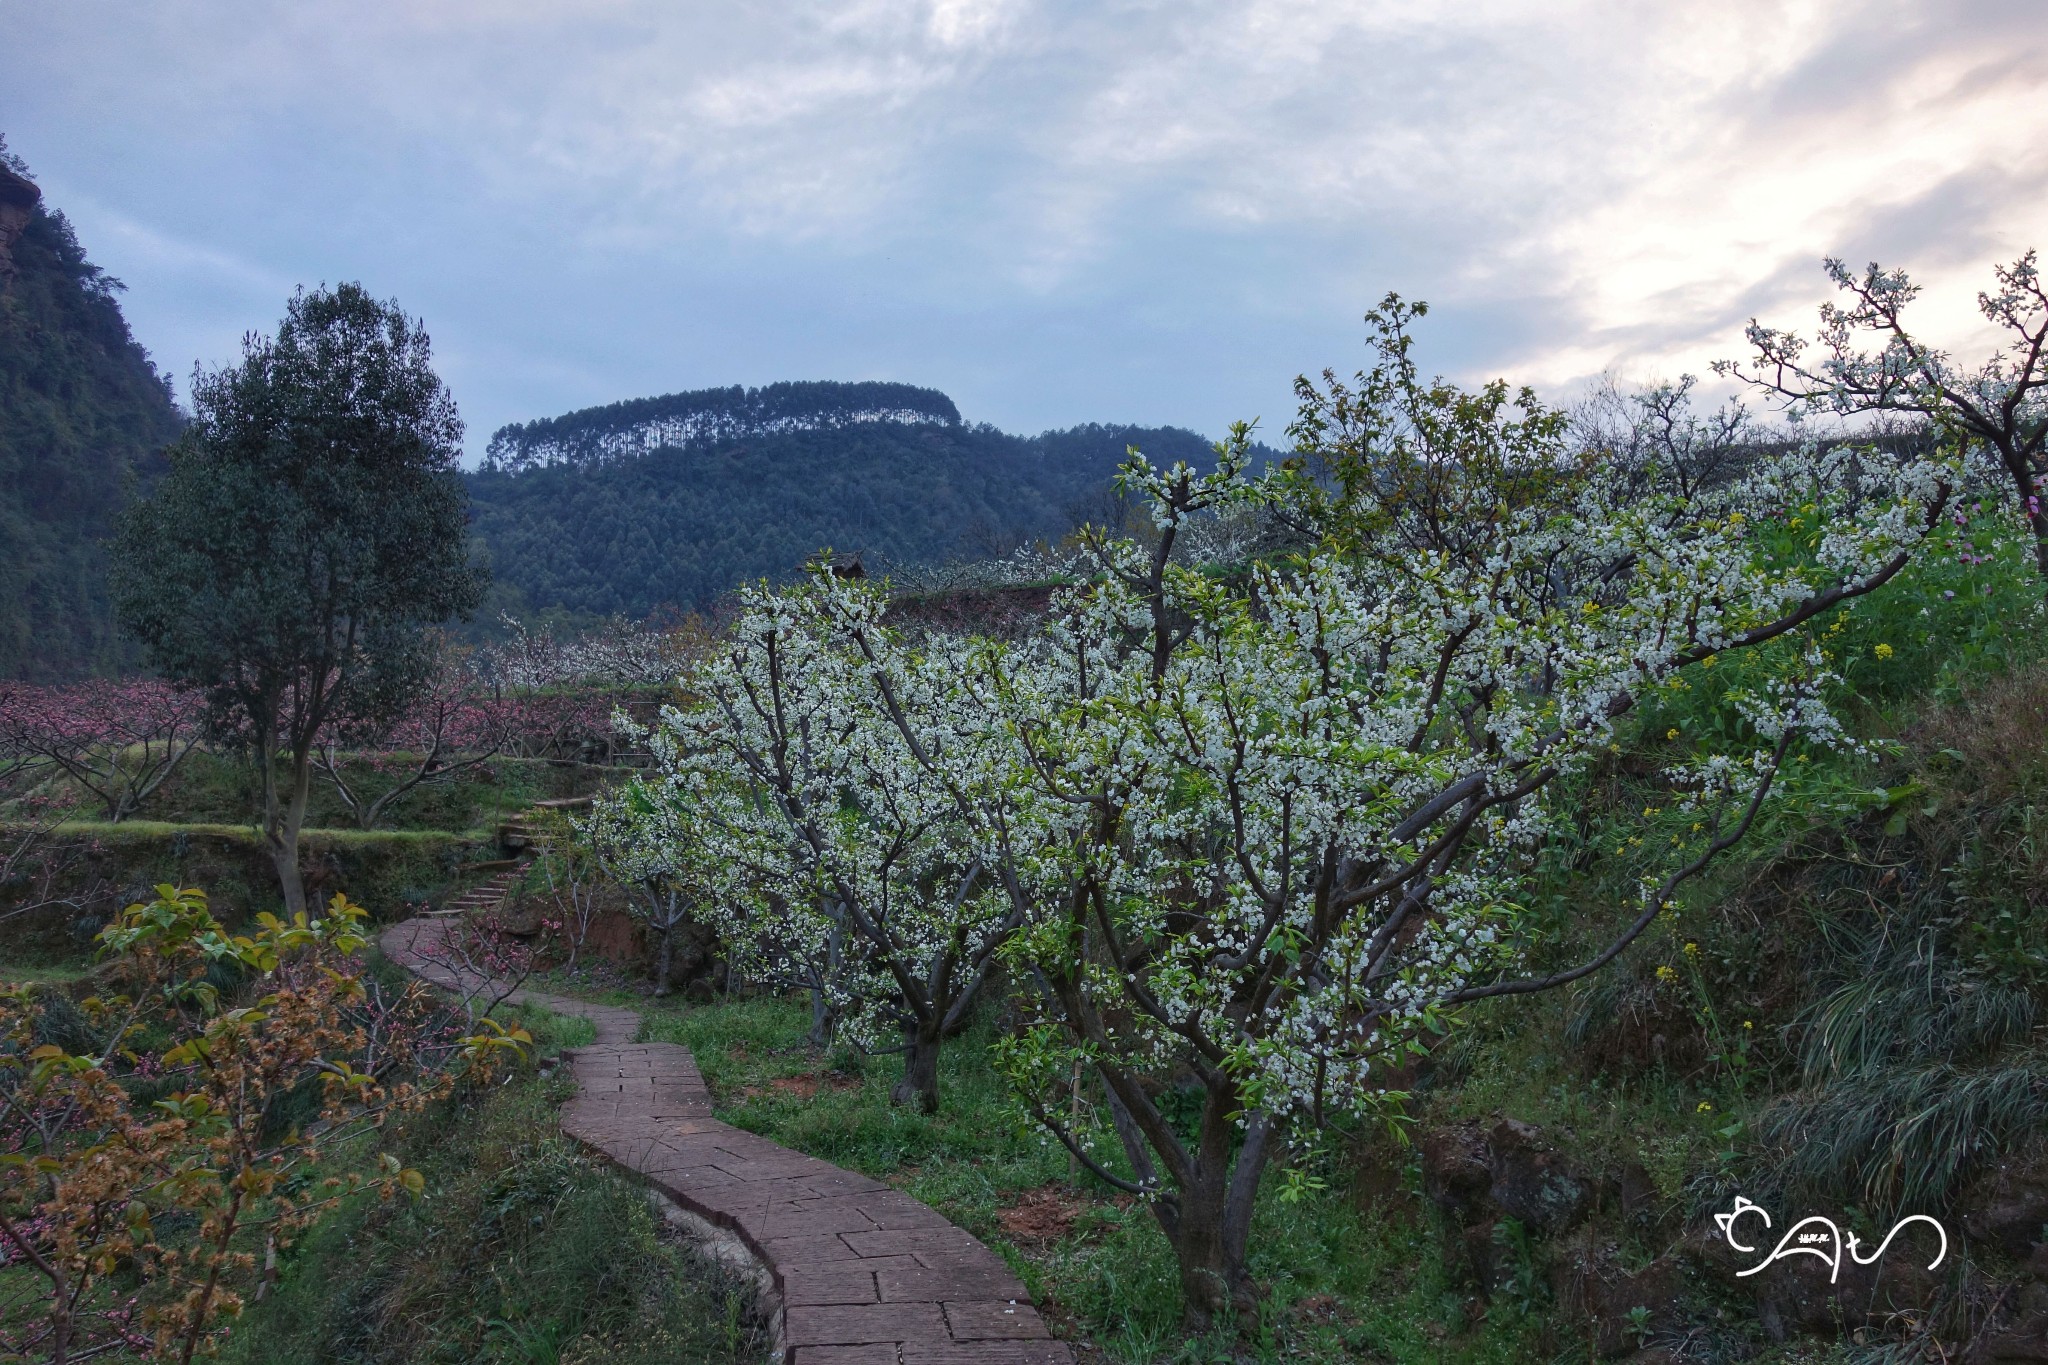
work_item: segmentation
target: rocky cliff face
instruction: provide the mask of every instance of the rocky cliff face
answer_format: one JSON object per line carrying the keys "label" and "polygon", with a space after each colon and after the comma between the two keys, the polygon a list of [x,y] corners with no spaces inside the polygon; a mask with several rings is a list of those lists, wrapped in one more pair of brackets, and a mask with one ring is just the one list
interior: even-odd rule
{"label": "rocky cliff face", "polygon": [[41,198],[41,191],[33,182],[0,164],[0,281],[10,281],[17,271],[10,250],[28,225]]}

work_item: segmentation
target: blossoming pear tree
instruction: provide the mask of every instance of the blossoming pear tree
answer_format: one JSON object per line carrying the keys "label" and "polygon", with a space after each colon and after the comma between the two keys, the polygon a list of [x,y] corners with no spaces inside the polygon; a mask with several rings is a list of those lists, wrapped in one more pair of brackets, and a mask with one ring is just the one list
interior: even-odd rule
{"label": "blossoming pear tree", "polygon": [[2013,490],[2015,510],[2032,535],[2037,571],[2048,586],[2048,510],[2043,510],[2043,481],[2048,479],[2048,293],[2041,281],[2036,252],[2030,250],[2009,266],[1994,267],[1995,289],[1978,293],[1978,311],[2002,335],[2002,344],[1974,365],[1959,360],[1910,331],[1903,314],[1920,291],[1903,270],[1885,270],[1874,262],[1859,274],[1837,258],[1824,261],[1825,272],[1847,302],[1822,304],[1815,342],[1752,321],[1746,335],[1755,353],[1749,366],[1722,361],[1716,369],[1786,402],[1792,415],[1894,413],[1927,420],[1938,438],[1985,455]]}
{"label": "blossoming pear tree", "polygon": [[576,833],[604,875],[625,892],[630,911],[652,931],[656,940],[655,995],[666,996],[671,990],[675,943],[678,932],[694,920],[708,921],[732,878],[715,860],[718,852],[698,834],[701,827],[686,804],[674,801],[664,785],[635,777],[623,787],[598,795],[588,816],[575,823]]}
{"label": "blossoming pear tree", "polygon": [[[1249,436],[1240,428],[1209,475],[1130,460],[1123,479],[1151,497],[1158,535],[1150,546],[1099,539],[1094,577],[1058,597],[1045,634],[1025,648],[982,652],[979,682],[1012,738],[1001,817],[981,823],[1021,920],[1003,952],[1038,990],[1035,1013],[1000,1059],[1032,1113],[1098,1176],[1147,1200],[1176,1254],[1191,1327],[1256,1304],[1245,1256],[1261,1174],[1290,1135],[1337,1113],[1372,1113],[1385,1102],[1386,1076],[1465,1002],[1552,989],[1599,970],[1642,934],[1683,883],[1749,831],[1795,749],[1848,742],[1821,699],[1830,675],[1805,623],[1897,575],[1944,506],[1954,472],[1931,461],[1874,451],[1805,449],[1758,459],[1735,479],[1703,487],[1641,457],[1581,458],[1530,395],[1420,382],[1407,356],[1405,306],[1379,311],[1381,364],[1358,384],[1304,385],[1297,467],[1258,484],[1244,478]],[[1580,962],[1531,973],[1523,898],[1542,849],[1569,826],[1568,778],[1603,760],[1632,708],[1718,656],[1772,643],[1753,687],[1731,694],[1743,741],[1685,759],[1666,775],[1674,800],[1695,810],[1695,836],[1642,881],[1639,911]],[[1320,539],[1300,557],[1232,566],[1178,563],[1174,546],[1202,516],[1260,499]],[[1773,557],[1751,535],[1757,518],[1809,502],[1826,513],[1802,554]],[[1100,1148],[1074,1076],[1092,1070],[1121,1163]]]}
{"label": "blossoming pear tree", "polygon": [[821,571],[788,592],[750,591],[729,646],[691,676],[696,705],[667,708],[648,741],[662,775],[658,789],[637,788],[647,842],[719,874],[723,884],[703,902],[729,948],[755,976],[809,989],[841,1036],[870,1051],[903,1050],[906,1068],[895,1101],[936,1109],[940,1043],[962,1026],[1018,913],[980,853],[972,813],[1002,769],[989,750],[1002,737],[997,715],[964,683],[981,643],[938,634],[915,642],[882,623],[887,599],[878,586]]}

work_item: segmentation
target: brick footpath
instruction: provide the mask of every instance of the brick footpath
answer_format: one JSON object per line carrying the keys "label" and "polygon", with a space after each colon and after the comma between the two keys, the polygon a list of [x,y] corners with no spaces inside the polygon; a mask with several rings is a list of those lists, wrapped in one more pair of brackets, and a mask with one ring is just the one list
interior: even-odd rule
{"label": "brick footpath", "polygon": [[[598,1041],[567,1054],[580,1093],[561,1110],[563,1132],[598,1151],[688,1211],[738,1235],[768,1271],[780,1295],[788,1365],[1072,1365],[1068,1346],[1052,1339],[1021,1282],[979,1241],[918,1201],[883,1184],[714,1120],[708,1090],[687,1047],[635,1041],[641,1021],[633,1010],[520,989],[510,1000],[593,1021]],[[386,955],[430,982],[452,989],[475,988],[484,981],[435,961],[434,945],[451,921],[418,917],[390,928],[380,940]]]}

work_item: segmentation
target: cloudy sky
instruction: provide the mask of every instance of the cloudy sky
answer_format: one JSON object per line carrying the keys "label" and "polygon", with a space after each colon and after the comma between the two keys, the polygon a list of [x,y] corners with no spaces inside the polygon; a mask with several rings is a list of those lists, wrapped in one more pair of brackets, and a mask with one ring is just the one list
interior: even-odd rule
{"label": "cloudy sky", "polygon": [[0,128],[103,265],[128,283],[125,305],[138,336],[175,375],[232,358],[244,330],[273,326],[294,284],[356,279],[426,318],[478,448],[497,424],[646,393],[779,379],[888,378],[944,388],[970,417],[1025,432],[1087,420],[1169,421],[1214,433],[1240,416],[1284,428],[1293,374],[1362,361],[1360,314],[1388,290],[1431,301],[1424,362],[1471,380],[1501,374],[1563,396],[1590,376],[1669,377],[1738,351],[1745,319],[1806,323],[1824,292],[1820,256],[1903,265],[1925,283],[1924,325],[1960,349],[1981,338],[1971,305],[1993,262],[2048,239],[2048,7],[2039,0],[1021,0],[134,0],[0,0]]}

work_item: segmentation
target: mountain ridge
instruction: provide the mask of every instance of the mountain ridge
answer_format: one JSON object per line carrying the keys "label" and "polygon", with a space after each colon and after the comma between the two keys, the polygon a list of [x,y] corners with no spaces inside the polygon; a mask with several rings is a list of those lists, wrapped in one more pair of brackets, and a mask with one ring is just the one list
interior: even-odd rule
{"label": "mountain ridge", "polygon": [[[1203,468],[1214,459],[1211,441],[1188,429],[1097,423],[1022,438],[981,423],[865,419],[829,426],[777,427],[723,440],[698,440],[596,459],[488,466],[468,475],[475,532],[491,562],[496,585],[492,611],[642,618],[666,609],[707,610],[744,581],[787,578],[821,548],[860,552],[896,567],[1000,555],[1028,541],[1057,538],[1082,520],[1113,521],[1123,513],[1112,475],[1132,445],[1160,464],[1183,460]],[[922,390],[929,411],[952,402],[934,390]]]}
{"label": "mountain ridge", "polygon": [[487,446],[483,467],[493,472],[525,470],[559,464],[592,465],[664,449],[711,444],[790,431],[839,429],[865,422],[962,424],[959,411],[950,398],[937,390],[889,382],[782,381],[751,389],[740,386],[686,391],[610,403],[498,428]]}

